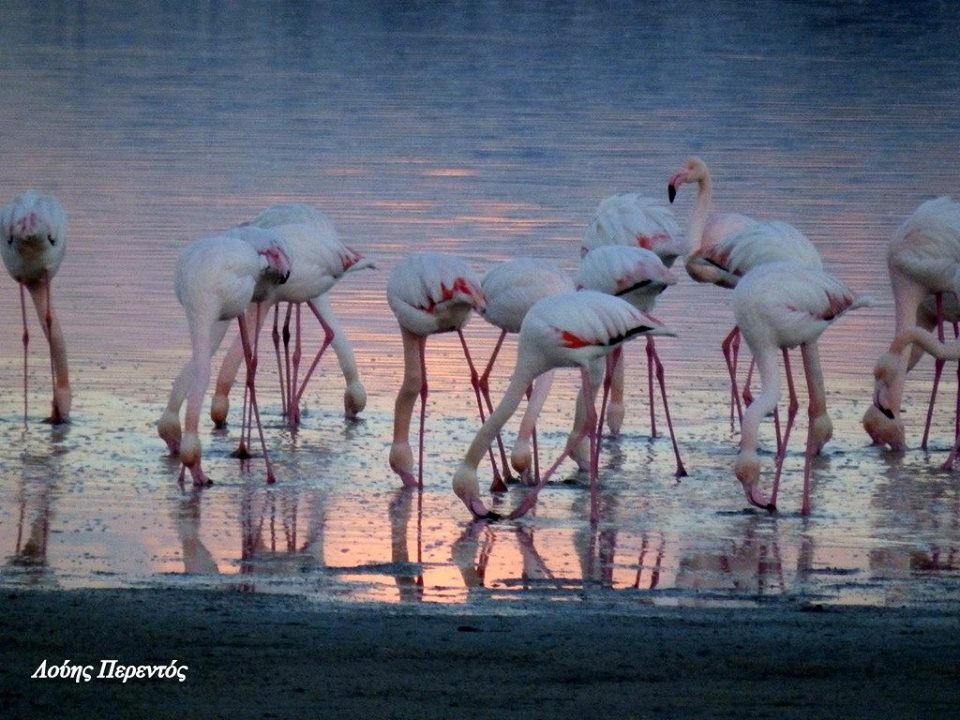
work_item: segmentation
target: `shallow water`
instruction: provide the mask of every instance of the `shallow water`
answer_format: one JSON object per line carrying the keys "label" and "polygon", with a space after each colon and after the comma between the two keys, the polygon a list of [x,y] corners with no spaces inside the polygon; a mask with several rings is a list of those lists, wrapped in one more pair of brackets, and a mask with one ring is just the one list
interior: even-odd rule
{"label": "shallow water", "polygon": [[[957,192],[958,8],[951,4],[902,5],[674,3],[630,9],[577,4],[462,3],[305,9],[298,3],[265,3],[243,10],[214,1],[192,7],[12,2],[0,9],[0,137],[5,159],[0,198],[34,186],[58,194],[70,213],[69,249],[53,289],[68,341],[75,398],[72,425],[54,428],[40,423],[48,404],[46,352],[32,324],[29,422],[22,421],[20,300],[11,280],[0,295],[0,548],[0,584],[66,587],[209,586],[338,600],[466,604],[498,601],[688,604],[786,602],[927,606],[960,600],[960,496],[954,476],[939,469],[949,443],[954,375],[948,371],[931,450],[895,455],[869,447],[858,421],[870,399],[872,362],[890,339],[893,308],[882,254],[892,231],[923,199]],[[664,196],[667,177],[694,151],[711,163],[718,207],[793,222],[819,246],[831,271],[876,302],[832,327],[820,343],[836,437],[814,467],[813,514],[799,516],[803,413],[786,468],[780,514],[747,511],[731,469],[738,437],[730,431],[719,342],[732,324],[727,292],[683,279],[660,300],[656,314],[682,334],[659,342],[688,478],[676,481],[670,442],[650,439],[644,381],[631,388],[624,435],[604,448],[602,521],[591,528],[585,484],[569,464],[542,495],[535,514],[518,522],[472,526],[449,488],[450,476],[477,426],[455,336],[430,340],[431,383],[424,493],[402,491],[386,464],[393,398],[402,372],[399,335],[384,298],[385,275],[402,254],[425,246],[462,255],[481,273],[493,262],[522,253],[576,267],[581,232],[600,198],[629,189]],[[188,240],[216,232],[277,201],[309,201],[329,214],[346,240],[379,263],[379,269],[348,278],[333,291],[334,304],[355,349],[370,401],[360,421],[347,423],[340,412],[342,385],[331,357],[308,392],[308,415],[295,437],[283,428],[272,367],[263,362],[262,403],[279,482],[267,487],[258,458],[245,469],[230,456],[236,433],[204,435],[204,462],[216,485],[200,493],[184,492],[153,426],[188,348],[184,321],[170,284],[175,257]],[[558,452],[570,421],[575,376],[563,372],[541,425],[546,456]],[[925,363],[907,387],[908,438],[917,446],[930,367]],[[467,332],[481,358],[491,350],[496,333],[475,317]],[[635,342],[628,360],[642,378],[643,349]],[[675,211],[685,220],[694,196],[682,190]],[[495,380],[502,387],[511,365],[508,351]]]}

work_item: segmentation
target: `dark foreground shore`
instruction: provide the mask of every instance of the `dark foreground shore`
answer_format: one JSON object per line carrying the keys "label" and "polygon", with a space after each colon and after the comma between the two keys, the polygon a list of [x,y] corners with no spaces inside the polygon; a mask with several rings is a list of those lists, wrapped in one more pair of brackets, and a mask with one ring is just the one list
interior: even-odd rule
{"label": "dark foreground shore", "polygon": [[[568,606],[530,611],[513,607],[460,615],[445,608],[315,605],[300,598],[184,590],[105,591],[5,591],[0,604],[0,703],[5,718],[192,718],[588,718],[758,718],[956,718],[960,701],[960,619],[954,607],[947,611],[783,606],[755,609],[642,608],[627,615],[604,612],[602,608]],[[89,681],[32,678],[45,660],[47,672],[88,668]],[[151,666],[166,677],[117,679]]]}

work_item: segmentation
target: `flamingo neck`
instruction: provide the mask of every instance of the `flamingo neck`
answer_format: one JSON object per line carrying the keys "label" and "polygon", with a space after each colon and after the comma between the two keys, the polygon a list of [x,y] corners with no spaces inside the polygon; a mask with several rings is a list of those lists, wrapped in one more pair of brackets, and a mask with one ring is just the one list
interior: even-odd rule
{"label": "flamingo neck", "polygon": [[471,443],[463,460],[463,464],[475,469],[502,428],[514,413],[524,397],[529,386],[539,373],[524,372],[522,368],[518,367],[513,376],[499,404],[488,417]]}
{"label": "flamingo neck", "polygon": [[702,244],[703,233],[713,204],[713,198],[712,179],[707,175],[698,180],[698,189],[696,202],[692,211],[687,233],[689,246],[695,250],[701,248]]}
{"label": "flamingo neck", "polygon": [[766,348],[754,353],[761,381],[761,391],[749,406],[744,414],[741,429],[741,439],[740,448],[741,452],[755,451],[758,445],[760,425],[764,417],[774,410],[780,397],[780,374],[778,362],[778,357],[779,348]]}

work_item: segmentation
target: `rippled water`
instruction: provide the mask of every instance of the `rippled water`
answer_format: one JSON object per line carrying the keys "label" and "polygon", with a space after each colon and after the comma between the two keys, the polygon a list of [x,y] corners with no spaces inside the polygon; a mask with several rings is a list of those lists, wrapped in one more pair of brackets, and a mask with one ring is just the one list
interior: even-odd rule
{"label": "rippled water", "polygon": [[[0,554],[0,583],[61,586],[208,585],[327,598],[461,602],[510,598],[682,603],[786,601],[930,604],[959,599],[960,497],[954,477],[937,469],[951,440],[949,399],[939,406],[933,451],[894,456],[869,447],[858,422],[871,393],[871,364],[890,338],[893,310],[882,253],[894,228],[925,198],[957,192],[960,62],[956,37],[960,8],[950,3],[675,3],[627,8],[599,3],[351,3],[349,8],[278,2],[237,9],[232,3],[4,3],[0,13],[0,198],[33,186],[58,194],[70,214],[69,249],[53,289],[71,355],[75,419],[66,429],[40,424],[48,402],[45,352],[34,325],[29,424],[22,425],[19,298],[12,280],[0,281]],[[718,207],[793,222],[819,246],[830,270],[877,302],[831,328],[821,343],[836,438],[815,466],[814,513],[806,520],[797,514],[802,445],[789,457],[780,515],[746,512],[731,470],[737,439],[729,430],[719,343],[732,323],[726,291],[683,280],[662,297],[656,314],[682,333],[661,343],[688,478],[676,483],[669,441],[651,440],[642,382],[631,389],[625,435],[604,452],[602,522],[590,527],[582,478],[546,489],[536,515],[517,523],[472,527],[449,489],[450,475],[477,427],[455,337],[430,340],[431,394],[425,492],[402,492],[386,465],[393,398],[402,370],[399,335],[384,298],[385,274],[402,254],[425,246],[464,256],[478,271],[521,252],[576,267],[581,231],[600,198],[629,189],[664,196],[666,180],[691,152],[701,154],[713,168]],[[188,348],[185,323],[170,286],[174,259],[186,242],[236,223],[277,201],[309,201],[329,214],[345,239],[380,265],[337,286],[333,301],[355,348],[370,400],[362,420],[348,424],[339,413],[342,384],[331,359],[308,394],[309,414],[296,438],[283,429],[269,364],[264,363],[263,404],[280,482],[267,488],[257,460],[241,470],[229,434],[205,435],[205,465],[217,484],[200,494],[182,492],[153,425]],[[547,453],[562,446],[576,378],[562,378],[542,424]],[[929,365],[921,367],[907,389],[909,436],[916,446]],[[491,349],[495,332],[475,318],[467,332],[481,356]],[[685,220],[694,194],[681,191],[675,210]],[[510,367],[508,352],[496,381],[502,385]],[[635,347],[629,362],[640,369],[643,349]]]}

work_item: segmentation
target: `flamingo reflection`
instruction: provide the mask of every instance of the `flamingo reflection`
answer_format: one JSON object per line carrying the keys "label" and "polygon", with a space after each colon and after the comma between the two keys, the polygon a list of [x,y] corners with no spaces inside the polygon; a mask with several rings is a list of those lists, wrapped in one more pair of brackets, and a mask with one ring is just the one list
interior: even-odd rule
{"label": "flamingo reflection", "polygon": [[[394,576],[401,601],[423,601],[424,589],[422,543],[423,536],[422,525],[423,516],[422,493],[415,488],[402,487],[393,497],[389,505],[388,512],[391,531],[391,558],[394,568]],[[409,543],[411,521],[415,518],[415,561],[411,562]],[[401,571],[409,568],[409,572]]]}

